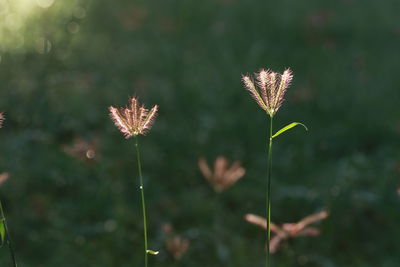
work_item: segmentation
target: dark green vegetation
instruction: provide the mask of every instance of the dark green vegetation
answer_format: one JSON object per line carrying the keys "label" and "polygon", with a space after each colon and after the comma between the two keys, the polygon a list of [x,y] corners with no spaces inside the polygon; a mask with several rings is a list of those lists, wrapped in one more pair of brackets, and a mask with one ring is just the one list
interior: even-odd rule
{"label": "dark green vegetation", "polygon": [[[150,248],[162,250],[159,256],[150,257],[150,266],[263,266],[265,257],[263,251],[264,231],[243,221],[243,215],[248,212],[265,215],[267,118],[242,87],[239,75],[266,67],[280,72],[290,66],[296,76],[274,123],[277,129],[293,121],[302,121],[311,129],[307,134],[300,128],[278,138],[274,145],[272,221],[279,223],[294,221],[322,209],[330,210],[330,217],[318,225],[323,233],[318,237],[298,238],[287,243],[272,259],[273,266],[398,266],[400,246],[400,197],[395,193],[399,184],[400,138],[399,100],[400,38],[398,15],[400,4],[397,0],[380,1],[278,1],[274,2],[226,0],[182,1],[103,1],[57,1],[48,9],[32,7],[33,12],[22,25],[1,36],[0,88],[0,111],[6,111],[7,120],[0,132],[0,172],[7,171],[13,176],[0,189],[1,195],[20,266],[142,266],[142,221],[133,140],[125,140],[108,117],[107,106],[125,106],[129,95],[137,95],[146,106],[160,105],[160,113],[149,135],[140,139],[148,212]],[[205,156],[210,161],[221,154],[231,159],[240,159],[247,170],[245,177],[227,191],[217,195],[202,177],[197,167],[198,156]],[[176,231],[191,240],[191,247],[179,263],[165,252],[161,227],[166,222],[171,223]],[[96,158],[91,161],[81,161],[62,152],[62,145],[71,143],[77,137],[97,141]],[[0,249],[0,266],[7,266],[9,260],[7,248]],[[6,27],[6,14],[1,13],[2,27]],[[18,36],[11,38],[16,31],[25,38],[23,44]]]}

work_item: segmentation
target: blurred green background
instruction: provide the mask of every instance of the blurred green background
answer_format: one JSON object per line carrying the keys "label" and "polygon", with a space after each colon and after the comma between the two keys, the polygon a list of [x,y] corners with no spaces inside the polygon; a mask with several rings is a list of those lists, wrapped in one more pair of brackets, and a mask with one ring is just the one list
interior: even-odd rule
{"label": "blurred green background", "polygon": [[[240,80],[242,74],[258,71],[262,67],[281,72],[290,66],[296,77],[275,120],[276,129],[293,121],[303,121],[310,129],[307,134],[299,128],[279,137],[274,147],[272,220],[277,223],[295,222],[308,215],[324,209],[330,212],[330,217],[318,224],[321,236],[290,239],[273,257],[273,266],[400,266],[400,248],[400,197],[397,193],[400,170],[399,136],[400,132],[399,92],[400,48],[399,1],[347,0],[332,1],[190,0],[139,1],[28,0],[0,0],[0,111],[6,112],[7,121],[0,133],[0,172],[9,172],[12,176],[0,189],[17,255],[19,266],[143,266],[142,245],[142,221],[133,140],[125,140],[108,117],[108,105],[125,106],[130,95],[136,95],[149,107],[157,103],[161,110],[151,132],[140,140],[147,199],[151,248],[161,250],[160,256],[151,257],[150,266],[264,266],[264,231],[242,219],[246,213],[265,214],[267,117],[244,89]],[[248,172],[241,180],[223,193],[216,194],[198,170],[197,161],[201,155],[211,163],[219,154],[241,162]],[[179,262],[166,252],[163,226],[171,223],[175,232],[190,241],[190,247]],[[10,266],[7,247],[0,248],[0,266]],[[86,155],[85,141],[89,143],[91,160]],[[72,147],[76,140],[84,140]]]}

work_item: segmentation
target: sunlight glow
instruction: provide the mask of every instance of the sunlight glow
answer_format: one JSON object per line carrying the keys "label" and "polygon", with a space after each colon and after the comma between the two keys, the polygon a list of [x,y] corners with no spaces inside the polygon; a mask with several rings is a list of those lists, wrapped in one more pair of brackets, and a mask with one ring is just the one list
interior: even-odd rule
{"label": "sunlight glow", "polygon": [[57,1],[55,0],[0,0],[0,56],[2,53],[15,52],[22,53],[30,51],[35,51],[40,54],[45,54],[50,52],[52,48],[63,36],[55,33],[66,32],[72,34],[78,33],[80,29],[80,22],[86,15],[86,9],[80,5],[84,2],[80,0]]}

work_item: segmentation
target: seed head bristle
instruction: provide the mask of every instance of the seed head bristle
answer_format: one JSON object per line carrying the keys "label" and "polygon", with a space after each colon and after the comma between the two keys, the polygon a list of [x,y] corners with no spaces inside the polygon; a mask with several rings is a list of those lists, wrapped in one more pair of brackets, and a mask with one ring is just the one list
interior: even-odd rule
{"label": "seed head bristle", "polygon": [[286,90],[290,85],[293,77],[292,73],[290,69],[286,69],[282,75],[281,74],[279,86],[277,91],[276,96],[275,103],[276,109],[279,109],[284,99],[284,96],[286,92]]}
{"label": "seed head bristle", "polygon": [[243,75],[242,78],[244,84],[246,89],[248,90],[253,98],[257,103],[260,107],[268,112],[267,109],[268,109],[266,104],[265,104],[263,99],[260,95],[256,89],[254,84],[250,77],[246,75]]}
{"label": "seed head bristle", "polygon": [[[276,97],[276,88],[277,78],[278,74],[274,72],[270,72],[268,82],[268,91],[270,99],[271,105],[272,106],[274,105]],[[270,109],[274,110],[273,108]]]}
{"label": "seed head bristle", "polygon": [[139,118],[137,113],[138,109],[138,102],[136,98],[132,97],[129,99],[130,103],[130,109],[129,109],[132,115],[130,117],[132,121],[132,124],[134,124],[138,121],[138,117]]}
{"label": "seed head bristle", "polygon": [[142,128],[143,134],[146,134],[148,131],[152,126],[154,122],[156,117],[157,117],[158,105],[155,105],[150,111],[144,120],[143,125],[143,130]]}
{"label": "seed head bristle", "polygon": [[257,80],[257,84],[260,89],[261,95],[264,102],[267,107],[270,106],[268,94],[267,90],[268,86],[267,87],[269,76],[269,71],[264,69],[261,69],[258,74],[256,73],[255,72],[255,76]]}
{"label": "seed head bristle", "polygon": [[158,109],[157,105],[152,108],[150,114],[144,105],[140,106],[139,101],[134,97],[129,98],[129,105],[124,108],[116,108],[112,106],[109,106],[110,116],[114,123],[117,127],[124,135],[126,139],[140,134],[145,135],[151,127],[154,121]]}
{"label": "seed head bristle", "polygon": [[110,106],[109,108],[110,112],[110,116],[114,122],[114,123],[122,133],[123,133],[126,138],[129,138],[131,134],[130,127],[129,129],[129,124],[126,120],[129,116],[127,118],[125,110],[118,108],[117,108]]}
{"label": "seed head bristle", "polygon": [[137,126],[140,131],[142,131],[144,129],[143,124],[145,119],[146,119],[148,112],[147,108],[146,110],[144,106],[145,105],[141,105],[141,107],[139,109],[139,114],[138,118],[139,118],[137,122],[138,125]]}

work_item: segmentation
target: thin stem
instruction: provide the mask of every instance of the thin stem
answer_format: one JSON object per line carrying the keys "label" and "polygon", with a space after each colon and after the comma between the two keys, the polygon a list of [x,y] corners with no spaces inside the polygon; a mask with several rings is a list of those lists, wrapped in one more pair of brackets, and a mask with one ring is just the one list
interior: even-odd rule
{"label": "thin stem", "polygon": [[135,145],[137,156],[138,169],[140,182],[141,201],[142,205],[143,220],[144,230],[144,245],[145,263],[145,267],[149,266],[148,265],[148,249],[147,230],[147,225],[146,212],[145,201],[144,190],[142,174],[140,156],[138,141],[138,137],[136,135],[135,138]]}
{"label": "thin stem", "polygon": [[271,212],[271,180],[272,158],[272,146],[273,140],[272,142],[273,122],[273,118],[271,115],[270,119],[269,138],[268,153],[267,174],[267,199],[266,203],[267,215],[267,247],[266,262],[266,266],[269,267],[270,265],[270,234]]}
{"label": "thin stem", "polygon": [[6,240],[10,253],[11,261],[13,262],[13,266],[16,267],[17,267],[14,251],[12,244],[11,239],[7,225],[3,209],[2,203],[0,200],[0,208],[1,224],[2,222],[5,230],[5,236]]}

